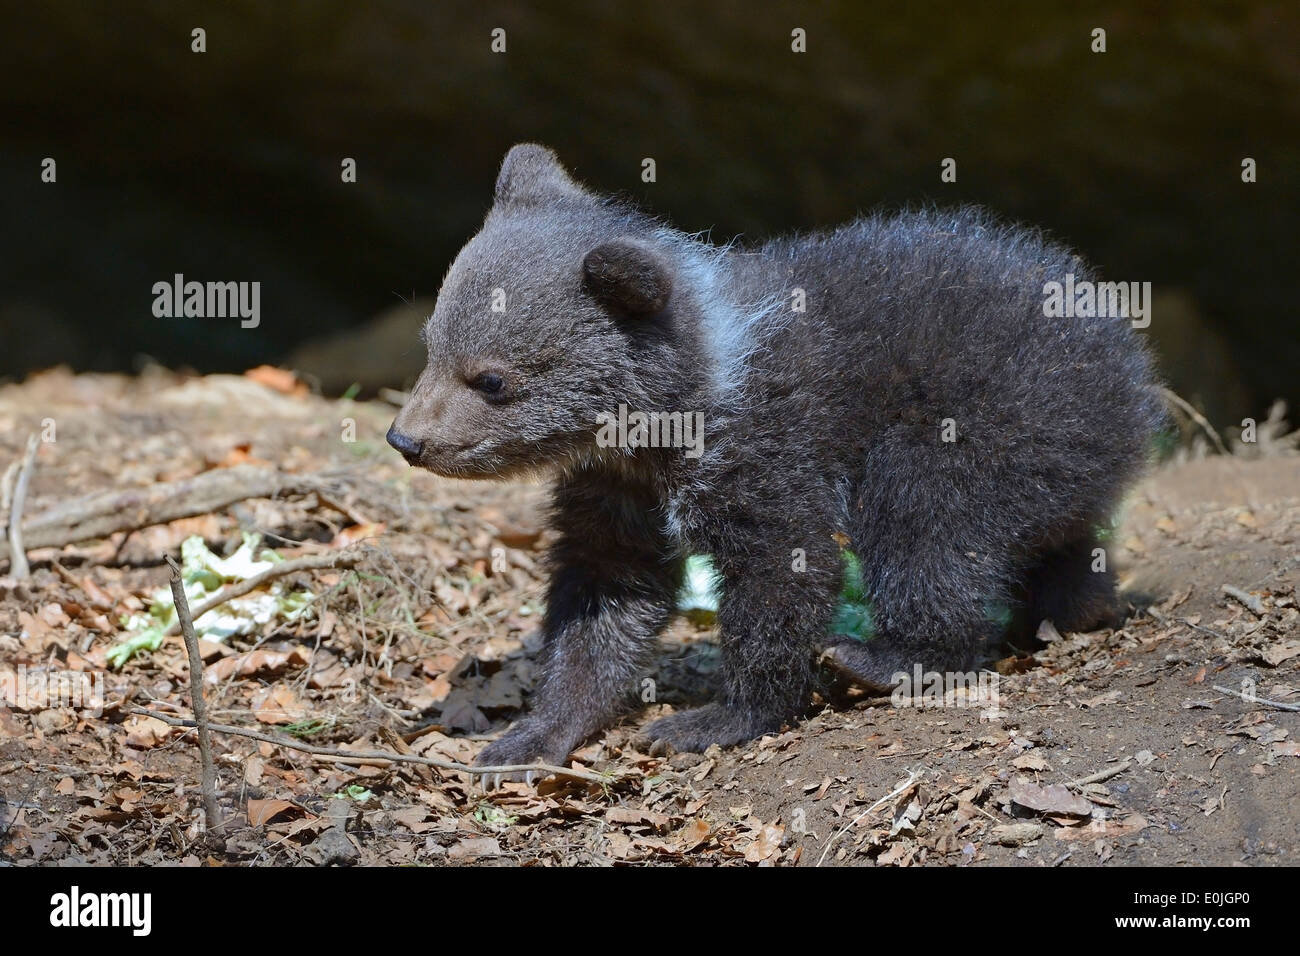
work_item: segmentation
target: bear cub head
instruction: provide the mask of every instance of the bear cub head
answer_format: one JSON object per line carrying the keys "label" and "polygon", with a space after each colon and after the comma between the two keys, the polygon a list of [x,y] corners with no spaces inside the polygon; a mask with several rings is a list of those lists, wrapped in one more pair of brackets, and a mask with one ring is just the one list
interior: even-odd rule
{"label": "bear cub head", "polygon": [[615,412],[621,402],[636,410],[683,406],[708,375],[697,314],[702,297],[689,287],[702,259],[696,243],[626,205],[588,192],[571,178],[548,148],[524,143],[509,150],[496,181],[494,202],[479,233],[462,249],[444,278],[434,311],[421,332],[428,351],[428,363],[388,433],[388,440],[411,464],[454,478],[495,478],[570,467],[602,453],[596,442],[600,414]]}

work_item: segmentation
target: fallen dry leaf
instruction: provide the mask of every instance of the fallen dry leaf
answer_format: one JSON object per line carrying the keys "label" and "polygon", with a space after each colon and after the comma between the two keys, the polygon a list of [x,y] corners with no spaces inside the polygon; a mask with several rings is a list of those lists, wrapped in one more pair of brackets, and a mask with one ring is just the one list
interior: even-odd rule
{"label": "fallen dry leaf", "polygon": [[363,540],[381,535],[386,531],[387,525],[381,521],[362,524],[355,524],[341,530],[330,542],[330,547],[337,548],[343,548]]}
{"label": "fallen dry leaf", "polygon": [[254,716],[259,722],[278,725],[295,723],[302,720],[306,712],[304,705],[287,685],[277,684],[260,691],[253,696],[252,705]]}
{"label": "fallen dry leaf", "polygon": [[636,809],[624,807],[611,807],[606,814],[606,821],[615,825],[631,825],[650,826],[656,829],[664,829],[669,825],[671,818],[665,813],[643,809]]}
{"label": "fallen dry leaf", "polygon": [[780,845],[785,833],[784,827],[777,824],[760,825],[758,835],[747,847],[744,855],[747,862],[754,863],[761,863],[769,860],[780,852]]}
{"label": "fallen dry leaf", "polygon": [[439,821],[429,819],[431,812],[427,807],[411,806],[390,813],[391,819],[409,829],[414,833],[421,834],[437,829],[440,825]]}
{"label": "fallen dry leaf", "polygon": [[496,839],[490,837],[463,839],[449,849],[448,854],[449,860],[469,860],[484,857],[500,856],[500,846]]}
{"label": "fallen dry leaf", "polygon": [[291,801],[280,799],[250,799],[248,803],[247,814],[250,825],[256,827],[261,826],[280,814],[290,810],[301,810],[298,806]]}
{"label": "fallen dry leaf", "polygon": [[204,682],[214,685],[224,681],[233,675],[248,676],[256,674],[260,676],[272,676],[288,666],[304,666],[310,661],[310,652],[304,647],[298,646],[286,651],[279,651],[262,649],[223,659],[204,669]]}
{"label": "fallen dry leaf", "polygon": [[1290,641],[1283,644],[1275,644],[1264,649],[1260,654],[1261,660],[1270,667],[1276,667],[1288,660],[1300,654],[1300,641]]}
{"label": "fallen dry leaf", "polygon": [[687,823],[676,835],[678,845],[683,852],[695,849],[709,838],[712,830],[704,820],[697,818]]}
{"label": "fallen dry leaf", "polygon": [[1027,778],[1016,776],[1011,782],[1009,793],[1011,801],[1023,807],[1042,813],[1072,816],[1089,816],[1094,807],[1089,801],[1072,793],[1063,784],[1055,784],[1042,788]]}
{"label": "fallen dry leaf", "polygon": [[877,865],[906,867],[912,864],[916,851],[916,847],[900,841],[891,845],[888,849],[877,858]]}
{"label": "fallen dry leaf", "polygon": [[1013,767],[1024,770],[1029,770],[1043,772],[1048,772],[1052,769],[1042,757],[1035,753],[1030,752],[1022,755],[1014,759],[1012,762]]}
{"label": "fallen dry leaf", "polygon": [[1122,691],[1118,690],[1113,690],[1081,702],[1081,706],[1091,709],[1095,708],[1118,701],[1122,696]]}
{"label": "fallen dry leaf", "polygon": [[1055,831],[1055,838],[1059,841],[1077,841],[1102,838],[1113,838],[1136,833],[1150,825],[1142,815],[1134,813],[1120,820],[1094,820],[1082,827],[1063,828]]}
{"label": "fallen dry leaf", "polygon": [[292,371],[267,365],[262,365],[248,370],[244,374],[249,379],[283,394],[295,396],[306,396],[309,392],[307,385],[299,381]]}
{"label": "fallen dry leaf", "polygon": [[148,749],[163,743],[171,736],[173,728],[162,721],[152,717],[132,717],[126,723],[127,732],[126,741],[127,745],[139,749]]}

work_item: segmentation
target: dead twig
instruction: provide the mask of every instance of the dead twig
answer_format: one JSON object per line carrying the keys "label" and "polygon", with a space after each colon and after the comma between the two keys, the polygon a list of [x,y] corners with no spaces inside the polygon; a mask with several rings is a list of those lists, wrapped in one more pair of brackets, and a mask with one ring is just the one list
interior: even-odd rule
{"label": "dead twig", "polygon": [[[618,777],[608,777],[588,771],[542,763],[492,766],[471,766],[451,761],[387,752],[359,752],[320,747],[227,725],[209,724],[212,732],[236,735],[306,753],[331,758],[338,763],[412,763],[445,770],[473,774],[491,774],[525,772],[540,772],[579,779],[604,786],[616,781]],[[194,728],[196,721],[176,718],[141,708],[128,708],[126,713],[155,718],[172,726]]]}
{"label": "dead twig", "polygon": [[20,459],[16,459],[9,464],[0,480],[0,508],[7,516],[11,507],[13,487],[21,461]]}
{"label": "dead twig", "polygon": [[216,799],[216,778],[211,749],[211,741],[202,683],[203,677],[201,659],[179,564],[168,554],[166,560],[171,569],[170,586],[175,604],[179,627],[182,631],[188,655],[191,699],[191,705],[197,727],[202,769],[202,792],[206,826],[209,831],[215,831],[220,824],[219,811]]}
{"label": "dead twig", "polygon": [[1262,617],[1267,613],[1265,608],[1259,598],[1240,588],[1225,583],[1221,589],[1223,594],[1236,600],[1257,616]]}
{"label": "dead twig", "polygon": [[106,604],[100,599],[87,592],[85,584],[57,560],[53,560],[51,564],[54,570],[70,585],[76,588],[86,599],[90,606],[102,611],[109,611],[113,609],[113,604]]}
{"label": "dead twig", "polygon": [[834,832],[828,840],[816,865],[821,866],[835,841],[864,818],[882,806],[904,793],[924,775],[925,771],[911,770],[906,780],[892,791],[881,798],[859,814],[847,824]]}
{"label": "dead twig", "polygon": [[[97,493],[64,502],[26,520],[22,529],[26,548],[58,547],[177,520],[217,512],[241,500],[317,492],[323,489],[330,495],[331,480],[323,475],[292,475],[272,468],[243,465],[209,471],[190,478],[172,482],[159,482],[144,487]],[[0,542],[0,558],[9,557],[12,545]]]}
{"label": "dead twig", "polygon": [[1112,778],[1128,770],[1132,765],[1132,760],[1127,758],[1120,763],[1092,774],[1066,783],[1068,788],[1080,788],[1090,784],[1099,783]]}
{"label": "dead twig", "polygon": [[368,517],[360,511],[350,505],[339,496],[336,496],[322,488],[317,488],[316,493],[317,497],[321,504],[343,515],[355,525],[367,525],[372,523]]}
{"label": "dead twig", "polygon": [[1160,391],[1168,402],[1172,403],[1187,415],[1209,435],[1218,451],[1226,456],[1230,454],[1221,437],[1204,416],[1192,405],[1167,387],[1161,387]]}
{"label": "dead twig", "polygon": [[1146,613],[1156,620],[1166,624],[1171,623],[1179,624],[1210,635],[1226,640],[1228,636],[1217,630],[1194,622],[1185,618],[1172,616],[1164,613],[1153,605],[1146,608]]}
{"label": "dead twig", "polygon": [[[270,568],[240,582],[230,584],[211,598],[201,604],[193,611],[193,618],[198,619],[211,610],[233,599],[255,590],[268,581],[297,571],[339,567],[352,567],[365,556],[361,551],[341,551],[331,554],[306,556],[278,563]],[[164,632],[164,637],[175,635],[181,629],[179,620],[170,624]]]}
{"label": "dead twig", "polygon": [[38,780],[34,775],[28,785],[20,801],[16,804],[8,804],[6,800],[0,799],[0,805],[9,806],[14,806],[14,813],[3,829],[0,829],[0,839],[6,838],[16,821],[22,810],[31,806],[27,801],[35,787]]}
{"label": "dead twig", "polygon": [[10,559],[10,575],[16,579],[23,580],[30,576],[30,566],[27,559],[21,525],[27,490],[33,468],[36,451],[39,443],[37,433],[32,433],[29,437],[14,487],[8,518],[8,555]]}
{"label": "dead twig", "polygon": [[1221,693],[1236,697],[1250,703],[1256,703],[1284,711],[1295,712],[1300,712],[1300,705],[1287,703],[1247,694],[1219,685],[1211,685],[1213,689]]}

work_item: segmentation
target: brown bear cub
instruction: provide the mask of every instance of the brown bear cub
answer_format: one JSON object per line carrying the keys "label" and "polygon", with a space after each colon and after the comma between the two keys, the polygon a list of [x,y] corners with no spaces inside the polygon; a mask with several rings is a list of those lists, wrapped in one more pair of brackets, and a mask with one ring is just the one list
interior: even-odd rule
{"label": "brown bear cub", "polygon": [[[1118,606],[1113,575],[1100,567],[1097,535],[1140,470],[1162,415],[1149,357],[1127,318],[1047,317],[1045,284],[1088,281],[1088,268],[1065,248],[969,208],[859,219],[836,230],[745,247],[712,245],[576,184],[547,148],[520,144],[505,157],[485,224],[451,265],[423,333],[429,361],[387,437],[411,464],[447,476],[488,479],[542,473],[555,476],[552,561],[541,669],[530,712],[481,754],[480,764],[557,763],[630,705],[659,633],[674,612],[686,554],[710,554],[719,575],[722,684],[715,702],[656,720],[645,734],[683,751],[731,745],[780,728],[812,703],[818,653],[829,645],[839,665],[870,684],[889,685],[897,672],[965,670],[984,642],[1002,637],[989,607],[1015,607],[1024,619],[1078,631],[1112,619]],[[868,643],[829,636],[844,578],[844,545],[858,557],[876,631]]]}

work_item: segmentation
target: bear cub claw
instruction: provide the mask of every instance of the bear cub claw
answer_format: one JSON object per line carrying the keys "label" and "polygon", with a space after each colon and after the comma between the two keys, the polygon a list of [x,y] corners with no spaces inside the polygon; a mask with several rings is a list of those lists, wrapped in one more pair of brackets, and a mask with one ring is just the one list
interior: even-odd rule
{"label": "bear cub claw", "polygon": [[[548,728],[535,721],[526,718],[512,726],[504,735],[481,751],[474,762],[475,766],[502,766],[541,763],[563,766],[567,760],[569,748],[555,745]],[[524,782],[531,783],[545,774],[539,771],[514,771],[510,772],[477,775],[485,789],[493,789],[503,782]]]}

